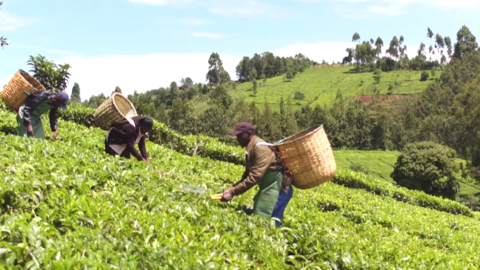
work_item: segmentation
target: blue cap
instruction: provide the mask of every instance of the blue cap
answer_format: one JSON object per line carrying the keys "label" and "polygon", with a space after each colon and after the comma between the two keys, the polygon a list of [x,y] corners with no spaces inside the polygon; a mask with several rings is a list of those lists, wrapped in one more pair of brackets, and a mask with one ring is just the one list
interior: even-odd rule
{"label": "blue cap", "polygon": [[63,92],[59,92],[56,94],[58,102],[62,105],[61,106],[62,110],[66,110],[66,104],[68,103],[69,99],[69,97],[67,93]]}

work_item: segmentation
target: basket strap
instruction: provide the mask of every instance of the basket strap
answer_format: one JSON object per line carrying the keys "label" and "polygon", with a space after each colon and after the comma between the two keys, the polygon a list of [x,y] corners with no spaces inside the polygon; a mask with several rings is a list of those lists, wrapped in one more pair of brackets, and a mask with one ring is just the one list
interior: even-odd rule
{"label": "basket strap", "polygon": [[[31,90],[33,92],[38,92],[38,90],[34,87],[32,87]],[[27,91],[23,91],[28,95],[31,95],[31,93]]]}

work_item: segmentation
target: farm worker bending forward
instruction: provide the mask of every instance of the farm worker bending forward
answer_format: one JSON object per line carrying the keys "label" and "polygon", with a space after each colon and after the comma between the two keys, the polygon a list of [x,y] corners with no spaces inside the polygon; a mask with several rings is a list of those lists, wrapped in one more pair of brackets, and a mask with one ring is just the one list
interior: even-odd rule
{"label": "farm worker bending forward", "polygon": [[[254,198],[253,214],[257,214],[268,218],[273,217],[283,221],[284,211],[293,194],[290,178],[282,176],[282,167],[274,152],[270,147],[273,145],[266,142],[255,135],[254,127],[249,122],[239,122],[236,126],[229,134],[233,136],[237,136],[237,140],[242,147],[245,147],[246,168],[241,180],[228,190],[224,191],[221,201],[229,201],[233,199],[233,196],[242,194],[254,186],[258,184],[259,190]],[[276,220],[276,224],[279,228],[282,224]]]}
{"label": "farm worker bending forward", "polygon": [[64,92],[60,92],[56,93],[52,90],[44,90],[46,91],[41,91],[34,94],[30,94],[27,98],[25,103],[20,106],[17,116],[17,121],[18,125],[17,130],[17,135],[22,136],[33,136],[37,138],[45,138],[43,126],[40,116],[49,111],[50,128],[54,133],[51,138],[56,139],[58,132],[58,107],[65,111],[69,98],[68,94]]}
{"label": "farm worker bending forward", "polygon": [[[149,162],[149,158],[145,146],[145,135],[153,128],[153,118],[136,116],[135,117],[129,118],[122,122],[116,122],[112,124],[112,127],[107,134],[105,141],[105,152],[111,155],[119,155],[128,159],[130,159],[131,154],[141,161]],[[137,143],[141,153],[141,154],[134,148]]]}

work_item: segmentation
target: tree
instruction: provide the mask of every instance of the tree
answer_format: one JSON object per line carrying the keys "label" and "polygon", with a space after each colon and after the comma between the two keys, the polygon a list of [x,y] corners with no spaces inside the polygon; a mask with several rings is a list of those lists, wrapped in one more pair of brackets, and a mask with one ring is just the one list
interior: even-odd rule
{"label": "tree", "polygon": [[431,142],[420,142],[407,145],[398,158],[391,176],[399,185],[412,189],[421,190],[432,195],[455,199],[455,195],[459,189],[459,184],[454,175],[460,169],[455,160],[456,154],[454,149]]}
{"label": "tree", "polygon": [[439,51],[444,48],[445,45],[443,37],[439,34],[436,34],[436,45],[435,45],[436,47]]}
{"label": "tree", "polygon": [[257,91],[257,80],[255,79],[253,79],[252,84],[253,84],[252,87],[254,94],[256,97]]}
{"label": "tree", "polygon": [[228,73],[224,70],[223,65],[223,64],[218,53],[212,53],[209,58],[208,62],[209,66],[209,70],[206,76],[207,81],[208,81],[211,86],[213,85],[222,84],[227,82],[230,81],[230,77]]}
{"label": "tree", "polygon": [[35,57],[31,56],[28,61],[28,65],[32,66],[33,77],[39,81],[42,85],[48,89],[53,89],[56,91],[64,91],[68,83],[68,80],[70,76],[69,69],[72,67],[68,64],[58,65],[53,62],[47,60],[44,56],[39,55]]}
{"label": "tree", "polygon": [[420,81],[427,81],[429,77],[429,76],[428,72],[424,70],[424,72],[423,70],[420,77]]}
{"label": "tree", "polygon": [[81,101],[80,93],[80,89],[79,84],[75,82],[73,87],[70,99],[72,103],[80,103]]}
{"label": "tree", "polygon": [[446,48],[447,46],[447,52],[450,58],[452,57],[452,43],[450,37],[448,37],[448,36],[444,38],[444,43]]}
{"label": "tree", "polygon": [[382,52],[382,48],[384,44],[382,39],[379,37],[378,37],[375,42],[375,52],[377,56],[377,58],[379,58]]}
{"label": "tree", "polygon": [[397,37],[395,35],[392,39],[391,43],[390,41],[390,46],[387,50],[387,53],[391,55],[391,57],[395,59],[399,57],[399,41]]}
{"label": "tree", "polygon": [[457,33],[457,42],[454,47],[454,51],[453,58],[457,59],[461,58],[464,54],[476,52],[478,48],[478,44],[476,41],[476,37],[470,32],[469,28],[464,25]]}
{"label": "tree", "polygon": [[180,82],[181,88],[183,90],[187,90],[192,87],[193,87],[194,84],[192,79],[189,77],[186,78],[182,78]]}
{"label": "tree", "polygon": [[360,35],[358,33],[354,33],[353,38],[352,36],[352,41],[354,42],[358,42],[356,41],[360,40]]}
{"label": "tree", "polygon": [[121,95],[122,92],[120,87],[118,86],[117,85],[114,91],[114,93],[117,92],[115,93],[120,93]]}
{"label": "tree", "polygon": [[354,49],[352,48],[347,48],[346,51],[349,54],[345,57],[344,57],[342,62],[345,64],[350,63],[352,62],[354,55]]}
{"label": "tree", "polygon": [[[8,39],[2,36],[0,36],[0,47],[5,48],[3,47],[9,45],[7,40]],[[4,2],[0,2],[0,7],[3,3]]]}
{"label": "tree", "polygon": [[427,37],[431,39],[431,43],[432,42],[432,38],[434,35],[433,31],[429,28],[427,30]]}
{"label": "tree", "polygon": [[379,84],[382,77],[382,70],[380,69],[375,69],[374,74],[373,72],[373,77],[377,84]]}

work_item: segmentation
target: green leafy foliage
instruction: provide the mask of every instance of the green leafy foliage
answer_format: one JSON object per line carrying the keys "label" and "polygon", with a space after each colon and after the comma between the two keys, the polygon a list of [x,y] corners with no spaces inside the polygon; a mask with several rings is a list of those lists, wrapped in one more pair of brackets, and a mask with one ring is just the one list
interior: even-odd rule
{"label": "green leafy foliage", "polygon": [[466,206],[454,201],[435,197],[428,195],[423,192],[412,190],[410,190],[400,187],[381,179],[372,177],[360,172],[338,171],[332,182],[343,185],[350,188],[361,189],[371,192],[377,195],[391,197],[396,200],[410,204],[447,212],[455,214],[461,214],[469,216],[472,216],[472,212]]}
{"label": "green leafy foliage", "polygon": [[[187,155],[192,155],[196,150],[196,154],[202,156],[211,158],[216,160],[220,160],[230,162],[237,164],[244,164],[244,158],[242,149],[239,147],[228,146],[215,139],[201,135],[182,135],[167,126],[163,123],[154,120],[154,126],[152,130],[149,134],[149,138],[152,142],[163,145],[174,150]],[[65,120],[72,121],[89,127],[94,126],[94,119],[93,115],[96,109],[75,105],[70,105],[66,111],[60,111],[60,116]]]}
{"label": "green leafy foliage", "polygon": [[68,83],[70,75],[69,70],[72,67],[68,64],[63,64],[58,65],[53,62],[46,59],[45,56],[40,55],[36,56],[30,56],[28,61],[28,65],[32,67],[33,77],[39,81],[42,85],[48,89],[53,89],[57,91],[64,91]]}
{"label": "green leafy foliage", "polygon": [[454,198],[459,189],[459,184],[455,177],[454,173],[458,172],[459,166],[455,161],[456,153],[453,149],[431,142],[421,142],[407,145],[398,158],[393,172],[392,177],[399,185],[414,189],[421,190],[429,194],[451,198]]}
{"label": "green leafy foliage", "polygon": [[426,71],[422,71],[420,78],[420,81],[427,81],[429,77],[429,73]]}
{"label": "green leafy foliage", "polygon": [[[284,229],[274,229],[272,221],[255,216],[244,215],[240,209],[245,204],[251,206],[254,190],[249,191],[229,204],[223,204],[196,193],[186,192],[185,185],[202,187],[210,194],[229,187],[242,174],[243,166],[197,157],[186,156],[148,141],[147,145],[152,164],[106,156],[103,151],[103,140],[106,132],[92,127],[88,128],[69,121],[61,121],[59,137],[56,141],[2,135],[0,143],[3,150],[0,160],[0,221],[2,225],[0,267],[10,269],[60,269],[64,268],[135,269],[224,269],[381,269],[404,268],[420,269],[426,266],[442,269],[474,268],[480,258],[476,248],[480,243],[478,220],[467,216],[449,214],[462,209],[456,203],[394,186],[381,186],[384,181],[373,179],[358,173],[340,172],[334,181],[361,181],[383,190],[379,193],[327,183],[310,190],[295,190],[293,198],[287,209]],[[0,126],[15,126],[15,115],[0,109]],[[391,195],[403,191],[404,199],[400,200]],[[49,120],[44,116],[45,126]]]}
{"label": "green leafy foliage", "polygon": [[382,76],[382,70],[380,69],[375,69],[374,74],[373,72],[373,77],[376,83],[379,84],[381,80]]}

